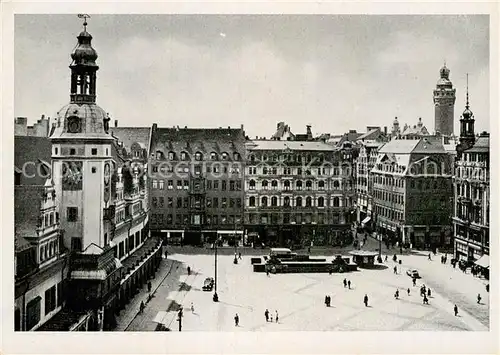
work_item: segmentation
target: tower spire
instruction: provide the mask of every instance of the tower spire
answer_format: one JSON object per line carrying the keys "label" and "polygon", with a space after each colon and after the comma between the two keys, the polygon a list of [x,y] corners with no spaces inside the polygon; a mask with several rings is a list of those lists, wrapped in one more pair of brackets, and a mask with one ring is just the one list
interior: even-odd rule
{"label": "tower spire", "polygon": [[469,109],[469,101],[468,84],[468,72],[466,75],[466,108]]}
{"label": "tower spire", "polygon": [[90,15],[86,14],[78,14],[78,18],[83,18],[84,20],[83,24],[84,28],[84,32],[86,32],[87,20],[87,18],[90,18]]}

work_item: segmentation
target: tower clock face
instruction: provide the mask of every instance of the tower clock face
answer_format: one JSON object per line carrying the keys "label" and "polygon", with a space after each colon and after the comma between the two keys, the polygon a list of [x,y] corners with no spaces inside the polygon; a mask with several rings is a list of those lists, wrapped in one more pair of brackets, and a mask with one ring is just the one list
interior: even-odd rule
{"label": "tower clock face", "polygon": [[109,185],[110,179],[110,164],[108,163],[106,163],[104,169],[104,182],[106,186]]}
{"label": "tower clock face", "polygon": [[81,133],[81,121],[79,117],[75,116],[72,116],[68,118],[68,132],[71,133]]}

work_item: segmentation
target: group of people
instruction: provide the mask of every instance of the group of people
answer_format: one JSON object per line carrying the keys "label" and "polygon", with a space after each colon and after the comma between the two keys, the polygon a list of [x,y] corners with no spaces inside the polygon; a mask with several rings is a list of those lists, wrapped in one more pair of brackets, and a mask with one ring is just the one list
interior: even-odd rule
{"label": "group of people", "polygon": [[[267,308],[264,313],[266,321],[267,322],[273,322],[273,316],[269,311]],[[279,315],[277,310],[275,310],[275,318],[274,318],[276,323],[278,323],[279,319]]]}

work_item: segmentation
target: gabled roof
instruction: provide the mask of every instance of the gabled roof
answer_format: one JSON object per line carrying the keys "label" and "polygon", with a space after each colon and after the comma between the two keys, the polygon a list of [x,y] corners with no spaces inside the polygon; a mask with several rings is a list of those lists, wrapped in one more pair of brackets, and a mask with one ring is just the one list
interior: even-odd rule
{"label": "gabled roof", "polygon": [[380,129],[373,129],[361,135],[357,138],[358,142],[360,140],[366,140],[375,139],[379,137],[381,133]]}
{"label": "gabled roof", "polygon": [[39,164],[48,165],[50,170],[51,154],[52,145],[48,137],[26,136],[15,136],[14,143],[15,143],[14,150],[14,166],[22,172],[24,166],[26,174],[23,174],[21,184],[24,185],[43,185],[45,182],[46,176],[41,176],[37,172],[37,167]]}
{"label": "gabled roof", "polygon": [[284,151],[288,149],[292,151],[334,151],[335,149],[333,146],[319,141],[289,141],[267,140],[255,140],[251,142],[256,146],[248,146],[248,150],[275,150]]}
{"label": "gabled roof", "polygon": [[14,191],[14,208],[15,230],[15,234],[20,236],[29,238],[37,236],[36,230],[39,220],[41,205],[44,198],[45,188],[43,185],[23,185],[21,186],[15,186]]}
{"label": "gabled roof", "polygon": [[425,136],[416,141],[419,143],[415,147],[412,152],[416,154],[446,153],[446,150],[444,149],[442,137],[434,136]]}

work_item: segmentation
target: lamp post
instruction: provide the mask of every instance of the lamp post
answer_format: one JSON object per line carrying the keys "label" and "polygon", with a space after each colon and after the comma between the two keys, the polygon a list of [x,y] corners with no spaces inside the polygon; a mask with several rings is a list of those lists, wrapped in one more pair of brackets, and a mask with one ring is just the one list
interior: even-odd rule
{"label": "lamp post", "polygon": [[218,239],[217,237],[214,244],[215,248],[215,273],[214,286],[215,292],[214,290],[213,300],[214,302],[218,302],[217,287],[217,247]]}

